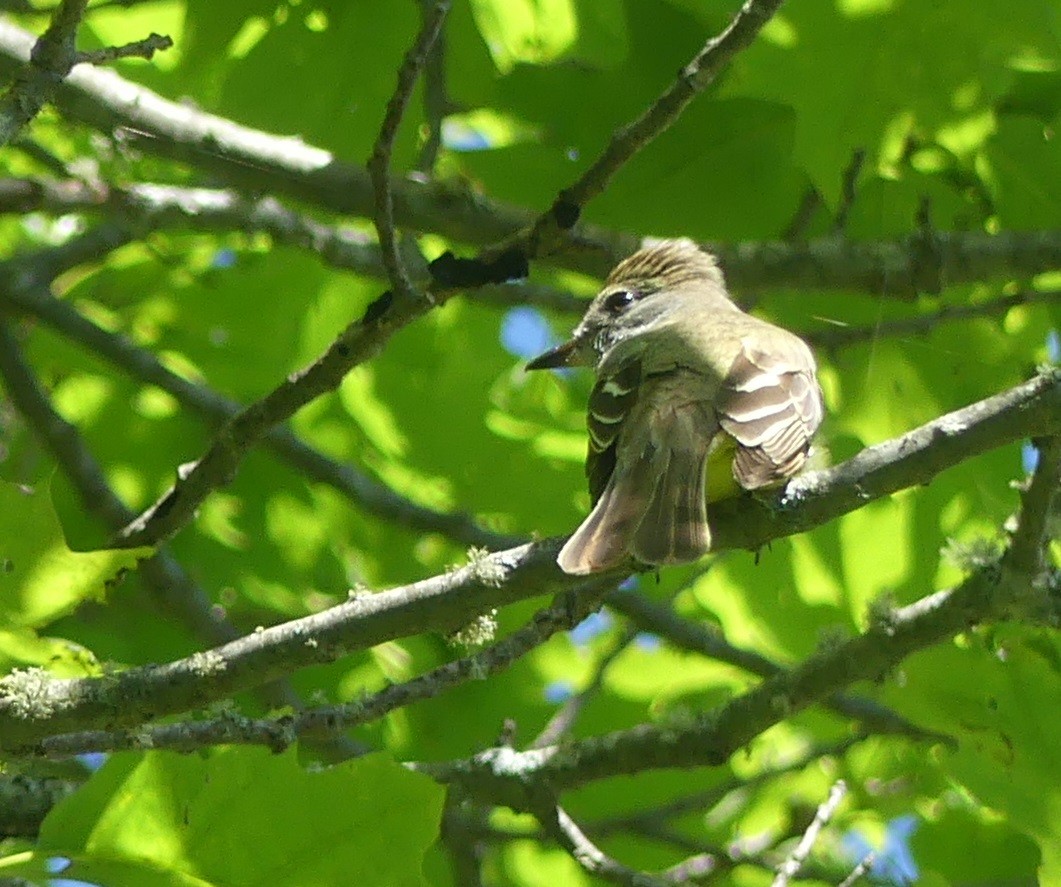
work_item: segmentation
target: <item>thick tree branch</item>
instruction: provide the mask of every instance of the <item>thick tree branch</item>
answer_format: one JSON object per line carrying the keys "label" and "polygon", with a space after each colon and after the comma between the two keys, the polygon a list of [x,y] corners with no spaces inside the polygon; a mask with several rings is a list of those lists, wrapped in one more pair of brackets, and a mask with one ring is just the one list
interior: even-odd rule
{"label": "thick tree branch", "polygon": [[[1006,618],[1026,612],[1030,590],[1057,588],[1057,573],[1045,575],[1041,551],[1047,508],[1058,488],[1058,448],[1050,447],[1052,459],[1042,460],[1028,489],[1012,544],[1000,562],[981,566],[957,588],[933,594],[891,613],[877,615],[867,632],[829,651],[821,652],[790,671],[779,673],[731,702],[698,717],[692,724],[669,727],[646,725],[581,742],[518,753],[508,749],[491,749],[471,759],[443,764],[422,764],[417,767],[440,781],[453,782],[473,796],[521,809],[535,810],[536,794],[545,785],[553,792],[582,785],[589,781],[656,768],[718,765],[771,726],[846,686],[881,677],[910,655],[986,620]],[[1057,372],[1049,374],[1055,387],[1061,380]],[[1037,555],[1027,557],[1033,546]]]}
{"label": "thick tree branch", "polygon": [[[234,185],[256,192],[282,193],[331,212],[371,217],[374,196],[368,172],[298,140],[260,132],[166,99],[111,72],[85,66],[72,72],[55,99],[63,114],[109,133],[119,128],[147,135],[142,149],[191,164]],[[804,243],[771,242],[703,245],[720,257],[730,283],[737,291],[768,288],[817,291],[827,289],[905,296],[920,291],[920,281],[935,279],[943,284],[1027,277],[1061,266],[1061,231],[964,233],[935,232],[930,252],[917,236],[902,240],[853,242],[837,236]],[[492,202],[466,188],[414,177],[394,182],[395,219],[403,227],[437,232],[453,240],[482,245],[494,243],[534,223],[534,216],[523,209]],[[604,277],[614,264],[640,247],[640,238],[581,224],[573,235],[576,247],[548,257],[550,262],[597,277]],[[0,73],[10,74],[28,59],[34,36],[7,22],[0,20]]]}
{"label": "thick tree branch", "polygon": [[714,504],[710,516],[717,549],[739,548],[756,551],[772,539],[804,531],[905,487],[925,484],[945,468],[1009,442],[1057,433],[1061,403],[1061,370],[1049,369],[1023,384],[943,416],[900,437],[867,448],[848,461],[825,470],[805,473],[791,482],[777,498],[740,498]]}
{"label": "thick tree branch", "polygon": [[14,775],[0,774],[0,838],[19,837],[31,838],[36,837],[43,819],[57,803],[77,788],[77,783],[53,777],[38,777],[18,774]]}
{"label": "thick tree branch", "polygon": [[18,74],[0,99],[0,146],[8,144],[40,111],[46,103],[52,100],[61,82],[79,60],[76,45],[77,31],[89,0],[63,0],[54,12],[48,28],[33,44],[26,59],[28,66]]}
{"label": "thick tree branch", "polygon": [[513,601],[579,588],[605,590],[610,584],[608,577],[574,587],[555,566],[556,543],[538,543],[482,558],[463,568],[410,585],[375,594],[356,595],[344,603],[317,614],[259,631],[208,651],[163,665],[130,669],[112,677],[53,681],[35,671],[15,673],[0,681],[0,748],[24,747],[45,736],[94,729],[111,729],[142,723],[162,715],[192,710],[310,664],[334,661],[344,655],[391,639],[429,631],[451,633],[486,612]]}
{"label": "thick tree branch", "polygon": [[717,766],[770,727],[852,683],[880,678],[910,654],[939,642],[982,621],[1007,616],[1013,603],[1011,591],[1000,583],[997,567],[979,571],[954,590],[938,593],[892,613],[885,623],[873,625],[867,632],[827,652],[816,655],[790,671],[771,678],[727,704],[680,725],[646,725],[561,746],[522,752],[494,748],[462,761],[418,764],[416,768],[443,782],[453,783],[480,800],[533,811],[537,787],[547,785],[554,791],[569,789],[600,779],[661,768]]}
{"label": "thick tree branch", "polygon": [[[311,664],[326,662],[385,641],[426,631],[452,631],[493,608],[522,599],[583,588],[606,590],[623,573],[601,574],[588,584],[562,573],[554,563],[560,540],[548,540],[481,557],[466,567],[409,585],[354,599],[318,614],[266,629],[196,656],[162,665],[134,669],[101,679],[51,680],[38,672],[16,673],[0,681],[0,749],[29,748],[46,736],[92,729],[112,729],[195,708]],[[943,417],[900,438],[869,449],[840,466],[801,477],[777,496],[774,508],[748,497],[715,506],[714,534],[718,548],[757,548],[768,541],[809,529],[905,487],[922,484],[946,468],[1010,441],[1061,433],[1061,373],[1047,372],[1020,386]],[[578,754],[558,753],[556,747],[528,753],[560,781],[585,780],[626,765],[643,752],[648,765],[675,755],[678,760],[717,761],[781,717],[826,697],[860,678],[877,676],[907,654],[977,621],[999,614],[1007,603],[997,593],[997,571],[978,573],[957,589],[896,613],[895,620],[793,670],[775,676],[727,708],[707,733],[675,730],[662,737],[635,731],[606,754],[607,743],[585,746]],[[469,766],[469,779],[491,772],[493,757]],[[511,791],[512,773],[485,781],[502,792]],[[440,770],[440,778],[461,777],[457,765],[449,775]]]}
{"label": "thick tree branch", "polygon": [[104,752],[166,748],[189,751],[219,744],[263,745],[279,752],[295,741],[330,739],[342,731],[380,719],[390,712],[421,700],[435,697],[453,687],[472,680],[481,680],[506,668],[560,631],[571,629],[599,605],[600,592],[563,594],[558,601],[540,611],[524,626],[502,640],[481,651],[447,663],[409,681],[394,685],[353,703],[308,708],[295,714],[255,719],[229,714],[217,718],[113,731],[89,731],[48,737],[39,744],[38,753],[51,757],[66,757],[93,751]]}

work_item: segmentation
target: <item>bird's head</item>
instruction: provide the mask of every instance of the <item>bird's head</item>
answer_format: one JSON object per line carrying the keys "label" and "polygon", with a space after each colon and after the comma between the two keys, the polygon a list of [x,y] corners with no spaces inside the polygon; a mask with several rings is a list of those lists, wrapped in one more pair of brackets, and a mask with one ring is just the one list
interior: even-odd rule
{"label": "bird's head", "polygon": [[665,326],[687,298],[699,299],[707,295],[726,297],[724,279],[714,257],[700,249],[693,241],[684,238],[659,241],[629,256],[614,268],[569,340],[527,363],[527,370],[597,364],[612,351]]}

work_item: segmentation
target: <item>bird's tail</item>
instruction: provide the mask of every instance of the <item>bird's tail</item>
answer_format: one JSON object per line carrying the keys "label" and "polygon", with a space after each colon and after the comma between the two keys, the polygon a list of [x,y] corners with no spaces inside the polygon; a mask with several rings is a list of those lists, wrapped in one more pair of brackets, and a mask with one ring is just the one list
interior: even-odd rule
{"label": "bird's tail", "polygon": [[557,563],[566,574],[584,575],[609,569],[618,565],[629,555],[632,541],[641,524],[658,483],[661,465],[660,454],[646,451],[641,459],[623,471],[617,466],[591,512],[559,552]]}
{"label": "bird's tail", "polygon": [[564,572],[581,576],[618,566],[630,554],[646,564],[656,565],[689,562],[703,555],[709,547],[711,539],[707,518],[705,478],[709,445],[718,427],[706,426],[700,409],[694,408],[653,417],[656,422],[644,446],[625,448],[601,496],[588,517],[565,544],[557,559]]}

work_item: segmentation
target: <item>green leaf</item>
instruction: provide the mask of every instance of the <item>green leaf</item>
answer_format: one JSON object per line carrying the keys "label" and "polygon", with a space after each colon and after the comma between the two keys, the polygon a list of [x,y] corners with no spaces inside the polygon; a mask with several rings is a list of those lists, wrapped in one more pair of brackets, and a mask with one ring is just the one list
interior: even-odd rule
{"label": "green leaf", "polygon": [[104,862],[149,866],[167,874],[175,884],[191,878],[218,885],[315,887],[340,883],[374,883],[413,887],[422,884],[421,865],[425,850],[436,838],[444,790],[427,778],[408,771],[383,755],[366,757],[317,772],[308,772],[297,763],[295,751],[276,756],[262,749],[226,748],[199,757],[160,753],[114,756],[80,790],[57,805],[41,826],[40,850],[96,864]]}
{"label": "green leaf", "polygon": [[517,62],[538,63],[553,61],[571,50],[577,38],[578,28],[574,0],[470,0],[475,20],[499,71],[506,74]]}
{"label": "green leaf", "polygon": [[1048,630],[1016,626],[1003,626],[982,636],[974,635],[918,654],[902,667],[902,685],[889,688],[889,700],[917,722],[958,738],[958,752],[942,756],[941,767],[983,804],[1005,815],[1009,823],[1036,839],[1043,856],[1040,877],[1047,884],[1061,876],[1061,784],[1042,775],[1061,772],[1061,747],[1056,741],[1056,700],[1061,697],[1061,640]]}
{"label": "green leaf", "polygon": [[986,180],[991,189],[1000,220],[1004,226],[1016,229],[1055,228],[1061,224],[1061,153],[1056,142],[1057,121],[1048,125],[1033,117],[1004,117],[997,133],[989,142],[984,153]]}
{"label": "green leaf", "polygon": [[85,600],[102,598],[107,584],[125,570],[134,568],[139,560],[152,554],[150,548],[73,552],[67,546],[46,486],[33,490],[12,483],[0,482],[0,624],[23,627],[41,626],[72,610]]}
{"label": "green leaf", "polygon": [[1013,81],[1012,65],[1021,57],[1034,56],[1045,64],[1056,64],[1061,54],[1053,34],[1053,5],[1045,0],[1017,0],[1001,17],[994,6],[953,0],[930,3],[810,0],[784,7],[759,40],[736,60],[721,93],[776,100],[792,107],[798,115],[794,154],[830,205],[840,200],[842,173],[856,149],[867,149],[872,163],[881,158],[887,143],[898,134],[931,134],[981,116]]}

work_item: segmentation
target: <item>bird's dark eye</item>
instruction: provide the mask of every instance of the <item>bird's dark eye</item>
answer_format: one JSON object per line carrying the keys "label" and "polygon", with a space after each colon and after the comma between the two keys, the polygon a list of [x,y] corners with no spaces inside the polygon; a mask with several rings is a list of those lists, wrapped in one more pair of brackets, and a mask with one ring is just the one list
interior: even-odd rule
{"label": "bird's dark eye", "polygon": [[604,301],[604,307],[611,314],[616,315],[620,313],[630,306],[637,299],[633,292],[626,290],[618,290],[609,294]]}

